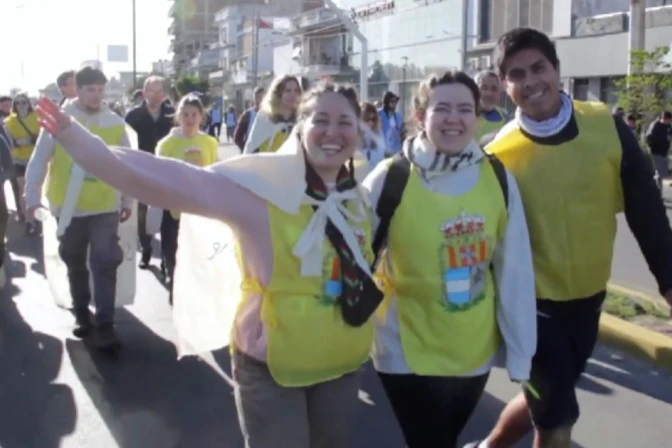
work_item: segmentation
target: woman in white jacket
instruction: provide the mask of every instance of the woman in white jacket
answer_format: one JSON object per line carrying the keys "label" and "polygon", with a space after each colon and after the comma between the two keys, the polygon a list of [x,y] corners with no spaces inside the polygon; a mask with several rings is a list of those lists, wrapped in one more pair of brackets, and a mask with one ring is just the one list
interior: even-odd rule
{"label": "woman in white jacket", "polygon": [[385,158],[386,150],[386,144],[382,132],[379,115],[377,109],[372,103],[366,102],[361,103],[362,117],[362,123],[363,143],[361,151],[368,161],[370,170],[374,168]]}
{"label": "woman in white jacket", "polygon": [[529,376],[531,360],[536,348],[536,303],[531,251],[523,206],[516,182],[497,159],[484,153],[474,140],[479,114],[479,88],[469,76],[461,72],[448,72],[439,77],[435,76],[420,85],[414,103],[420,134],[405,141],[401,153],[379,164],[364,182],[376,211],[374,250],[383,255],[377,274],[386,297],[378,312],[376,339],[372,355],[375,367],[402,428],[408,448],[456,447],[458,437],[478,403],[499,350],[505,348],[507,370],[512,381],[525,382]]}

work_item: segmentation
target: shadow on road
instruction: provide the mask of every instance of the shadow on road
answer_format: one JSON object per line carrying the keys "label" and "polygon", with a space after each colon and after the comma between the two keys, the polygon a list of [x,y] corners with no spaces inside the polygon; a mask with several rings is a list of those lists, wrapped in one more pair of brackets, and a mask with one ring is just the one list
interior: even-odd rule
{"label": "shadow on road", "polygon": [[23,319],[17,307],[19,299],[20,289],[9,282],[0,294],[0,445],[4,448],[57,448],[61,446],[63,438],[74,431],[77,418],[77,411],[72,390],[68,385],[53,383],[59,374],[64,352],[62,342],[55,338],[33,330]]}
{"label": "shadow on road", "polygon": [[119,320],[125,322],[117,327],[124,346],[116,357],[103,356],[89,349],[80,341],[69,340],[65,343],[74,368],[82,383],[119,446],[126,448],[144,448],[151,447],[172,448],[195,447],[203,448],[242,447],[242,441],[238,427],[231,386],[206,363],[196,358],[188,358],[178,361],[173,343],[158,336],[130,313],[124,310],[118,310]]}
{"label": "shadow on road", "polygon": [[597,385],[601,388],[609,390],[610,395],[612,390],[601,385],[589,377],[610,382],[666,403],[672,404],[672,388],[670,384],[671,374],[662,370],[653,370],[652,367],[629,356],[622,356],[607,348],[598,346],[593,355],[580,382],[578,387],[591,392],[602,393],[588,385]]}

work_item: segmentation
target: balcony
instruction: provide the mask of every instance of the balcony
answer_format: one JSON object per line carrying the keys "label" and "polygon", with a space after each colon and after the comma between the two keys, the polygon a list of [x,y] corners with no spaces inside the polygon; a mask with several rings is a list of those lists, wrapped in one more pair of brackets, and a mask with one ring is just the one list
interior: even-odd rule
{"label": "balcony", "polygon": [[340,23],[340,19],[338,17],[332,10],[325,8],[318,8],[306,12],[292,19],[290,23],[289,35],[295,35],[313,31],[318,28],[332,27],[336,26]]}
{"label": "balcony", "polygon": [[330,76],[341,74],[352,70],[347,49],[352,46],[348,36],[330,36],[328,37],[304,37],[301,44],[295,37],[295,57],[302,67],[302,74],[309,77]]}

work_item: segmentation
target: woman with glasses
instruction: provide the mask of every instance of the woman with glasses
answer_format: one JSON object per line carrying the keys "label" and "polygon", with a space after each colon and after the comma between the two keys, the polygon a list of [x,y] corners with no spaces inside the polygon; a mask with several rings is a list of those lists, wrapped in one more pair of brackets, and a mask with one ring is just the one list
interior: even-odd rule
{"label": "woman with glasses", "polygon": [[366,157],[368,161],[370,170],[385,158],[386,146],[381,127],[379,115],[375,106],[371,103],[367,102],[363,102],[361,106],[362,112],[362,125],[363,143],[361,151]]}
{"label": "woman with glasses", "polygon": [[14,99],[11,115],[5,121],[7,131],[13,144],[12,155],[14,163],[16,179],[12,179],[12,184],[17,210],[17,218],[20,222],[26,219],[26,232],[33,235],[35,229],[33,218],[25,216],[25,204],[23,199],[26,167],[34,150],[39,132],[39,127],[37,115],[33,108],[28,96],[20,92]]}

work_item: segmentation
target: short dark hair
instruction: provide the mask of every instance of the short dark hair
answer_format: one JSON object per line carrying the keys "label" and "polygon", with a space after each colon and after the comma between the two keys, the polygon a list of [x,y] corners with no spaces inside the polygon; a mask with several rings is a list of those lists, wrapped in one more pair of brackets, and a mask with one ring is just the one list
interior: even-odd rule
{"label": "short dark hair", "polygon": [[253,92],[253,96],[254,94],[255,96],[261,93],[265,93],[265,88],[261,86],[257,87],[256,87]]}
{"label": "short dark hair", "polygon": [[536,29],[523,27],[513,29],[502,35],[498,40],[494,50],[494,61],[500,77],[506,77],[506,68],[505,64],[506,60],[519,52],[528,49],[535,49],[542,53],[547,60],[557,69],[559,65],[559,61],[554,43],[551,40],[546,34]]}
{"label": "short dark hair", "polygon": [[10,101],[12,101],[12,99],[11,97],[6,95],[2,95],[1,97],[0,95],[0,103]]}
{"label": "short dark hair", "polygon": [[106,84],[108,80],[105,75],[102,71],[93,67],[87,66],[82,68],[76,72],[75,77],[76,84],[78,88],[89,85],[95,85]]}
{"label": "short dark hair", "polygon": [[476,115],[480,115],[480,89],[472,77],[461,71],[448,71],[440,75],[434,75],[422,82],[418,87],[414,97],[414,107],[416,112],[425,113],[429,104],[431,92],[437,87],[441,85],[456,84],[461,84],[468,88],[472,94],[474,101]]}
{"label": "short dark hair", "polygon": [[56,83],[59,88],[61,88],[65,86],[69,79],[76,76],[76,72],[74,70],[70,70],[68,71],[62,72],[57,78]]}
{"label": "short dark hair", "polygon": [[663,119],[672,119],[672,112],[668,111],[663,111],[661,115]]}

